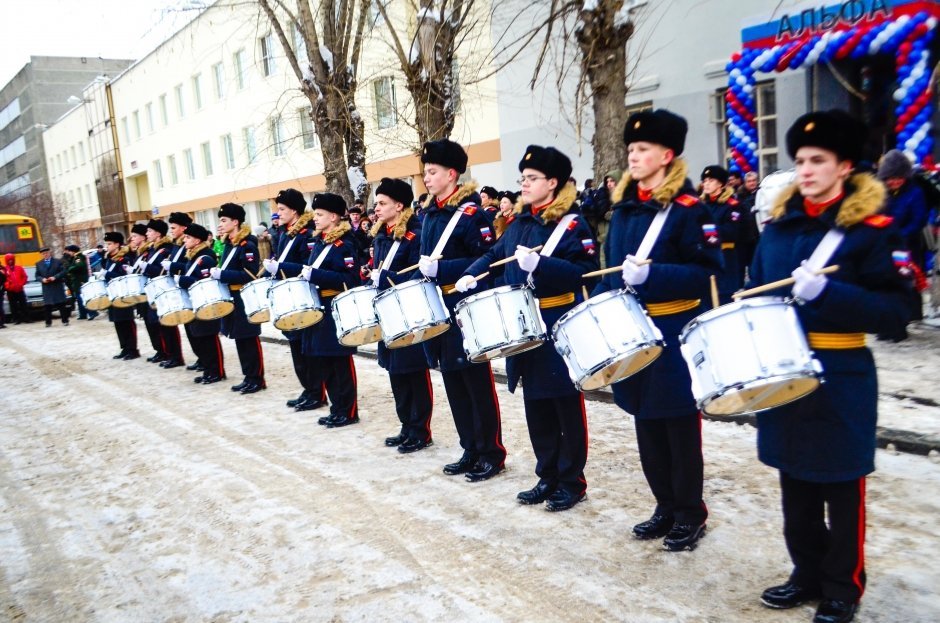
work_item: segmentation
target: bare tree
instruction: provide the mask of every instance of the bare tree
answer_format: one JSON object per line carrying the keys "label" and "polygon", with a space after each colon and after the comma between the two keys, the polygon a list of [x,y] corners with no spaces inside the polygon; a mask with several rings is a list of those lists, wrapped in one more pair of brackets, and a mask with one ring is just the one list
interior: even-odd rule
{"label": "bare tree", "polygon": [[[311,104],[311,118],[320,143],[328,191],[343,196],[350,205],[357,199],[362,199],[369,193],[365,173],[366,153],[363,121],[356,105],[357,76],[369,0],[321,0],[315,14],[308,0],[258,0],[275,33],[304,94]],[[299,35],[304,45],[295,45],[287,33]]]}

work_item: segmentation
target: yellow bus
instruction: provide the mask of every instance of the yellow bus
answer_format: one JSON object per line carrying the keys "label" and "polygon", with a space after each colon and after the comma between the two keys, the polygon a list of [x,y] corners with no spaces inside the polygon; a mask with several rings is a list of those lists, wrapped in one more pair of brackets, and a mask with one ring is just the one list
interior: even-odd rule
{"label": "yellow bus", "polygon": [[39,251],[43,244],[39,226],[36,220],[30,217],[10,214],[0,214],[0,258],[8,253],[13,253],[16,257],[16,264],[23,266],[34,266],[41,258]]}

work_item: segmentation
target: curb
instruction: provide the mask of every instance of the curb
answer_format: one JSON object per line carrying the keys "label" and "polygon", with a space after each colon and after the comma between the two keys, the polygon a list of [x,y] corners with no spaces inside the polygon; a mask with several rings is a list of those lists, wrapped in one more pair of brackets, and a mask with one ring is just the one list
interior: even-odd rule
{"label": "curb", "polygon": [[[895,451],[925,456],[932,452],[940,452],[940,437],[898,429],[887,428],[879,426],[876,431],[876,439],[877,447],[884,449],[892,446]],[[713,416],[703,413],[703,420],[719,422],[729,422],[756,427],[756,415],[746,414],[730,416]],[[615,403],[611,391],[593,390],[584,392],[585,400],[610,404]],[[884,395],[903,400],[909,400],[927,406],[940,406],[932,400],[899,393],[885,393]],[[260,340],[271,343],[287,345],[288,341],[284,338],[271,337],[262,335]],[[503,385],[507,384],[507,378],[504,372],[493,369],[494,379]],[[356,356],[373,360],[377,359],[377,354],[372,351],[357,351]]]}

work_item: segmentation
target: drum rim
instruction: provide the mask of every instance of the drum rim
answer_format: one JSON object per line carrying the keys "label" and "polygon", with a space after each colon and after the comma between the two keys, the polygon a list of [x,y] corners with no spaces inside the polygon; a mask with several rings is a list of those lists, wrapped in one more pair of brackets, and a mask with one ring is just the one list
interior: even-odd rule
{"label": "drum rim", "polygon": [[495,357],[489,357],[482,359],[477,359],[478,355],[475,356],[465,351],[469,359],[475,363],[479,363],[495,359],[504,358],[515,356],[542,346],[551,343],[546,334],[543,334],[532,339],[524,340],[515,340],[506,342],[488,349],[483,353],[499,348],[504,348],[508,346],[531,344],[530,346],[511,355],[502,355]]}
{"label": "drum rim", "polygon": [[583,301],[562,315],[555,323],[552,329],[553,339],[556,330],[562,323],[565,320],[588,308],[591,304],[595,304],[613,298],[617,298],[623,294],[636,298],[636,294],[625,288],[615,290],[610,290],[591,297]]}
{"label": "drum rim", "polygon": [[[347,295],[351,295],[353,293],[359,293],[364,292],[368,290],[379,290],[373,285],[364,284],[364,285],[355,287],[344,291],[336,295],[333,300],[334,305],[339,301],[344,298],[348,298]],[[376,297],[378,294],[376,292]]]}
{"label": "drum rim", "polygon": [[[423,330],[434,328],[444,325],[452,325],[449,315],[447,319],[431,324],[421,328]],[[415,333],[417,329],[413,328],[407,331],[403,331],[390,337],[391,341],[395,341],[406,335]],[[383,332],[383,340],[384,342],[386,337]]]}
{"label": "drum rim", "polygon": [[460,309],[470,304],[476,300],[481,300],[486,297],[508,292],[519,290],[530,290],[537,301],[539,299],[534,295],[535,289],[527,284],[511,284],[509,285],[504,285],[484,290],[480,292],[474,293],[458,302],[455,306],[455,313]]}
{"label": "drum rim", "polygon": [[[640,372],[658,359],[666,349],[665,340],[659,339],[655,339],[650,342],[645,342],[645,346],[636,348],[618,355],[607,360],[602,364],[596,364],[586,371],[578,381],[574,381],[580,390],[582,380],[590,378],[605,368],[615,363],[618,363],[631,354],[643,350],[652,346],[658,346],[660,350],[659,354],[653,358],[645,365],[634,372],[633,374]],[[620,381],[618,380],[600,387],[608,386]],[[559,353],[565,361],[567,366],[567,359],[560,353]],[[581,390],[584,391],[592,391],[590,390]]]}
{"label": "drum rim", "polygon": [[268,282],[268,289],[272,288],[274,280],[269,277],[263,277],[254,280],[248,283],[243,286],[243,290],[250,289],[254,290],[256,285],[264,282]]}
{"label": "drum rim", "polygon": [[423,286],[423,284],[427,284],[439,290],[441,289],[437,283],[424,279],[411,279],[402,283],[398,283],[382,291],[376,295],[376,299],[386,296],[388,293],[395,292],[406,289],[408,287],[416,287]]}
{"label": "drum rim", "polygon": [[751,389],[753,385],[759,381],[777,380],[783,382],[791,380],[812,379],[816,381],[814,388],[808,392],[769,407],[747,411],[726,414],[709,412],[706,408],[706,399],[710,402],[729,393],[730,387],[718,390],[709,394],[700,401],[696,400],[697,407],[709,415],[724,417],[754,413],[759,413],[783,406],[801,399],[816,391],[824,381],[824,373],[813,371],[810,375],[796,373],[777,375],[761,378],[755,378],[743,383],[737,383],[732,387],[738,390]]}
{"label": "drum rim", "polygon": [[789,309],[793,309],[793,303],[782,297],[763,296],[750,298],[732,302],[704,312],[689,321],[683,328],[679,335],[679,344],[685,344],[689,333],[697,327],[713,320],[750,307],[756,308],[760,307],[783,306]]}

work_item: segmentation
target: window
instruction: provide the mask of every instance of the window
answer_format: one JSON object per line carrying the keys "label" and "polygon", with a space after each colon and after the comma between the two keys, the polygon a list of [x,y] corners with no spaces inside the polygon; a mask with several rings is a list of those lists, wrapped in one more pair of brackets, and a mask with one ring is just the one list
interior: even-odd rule
{"label": "window", "polygon": [[195,110],[202,110],[203,104],[201,86],[201,73],[193,76],[191,80],[193,93],[193,98]]}
{"label": "window", "polygon": [[391,77],[384,77],[373,81],[373,90],[375,102],[377,125],[378,129],[385,129],[395,126],[397,122],[396,115],[396,108],[394,83]]}
{"label": "window", "polygon": [[148,133],[153,133],[155,130],[155,125],[153,107],[152,102],[148,102],[145,106],[145,116],[147,128]]}
{"label": "window", "polygon": [[246,85],[246,77],[245,73],[246,69],[246,57],[244,48],[236,51],[233,57],[235,72],[236,85],[239,90],[244,89]]}
{"label": "window", "polygon": [[164,186],[164,182],[162,169],[161,164],[159,160],[154,160],[152,164],[156,186],[158,189],[162,189]]}
{"label": "window", "polygon": [[242,131],[247,157],[249,164],[254,163],[257,157],[257,149],[254,132],[254,128],[250,127],[245,127]]}
{"label": "window", "polygon": [[205,175],[210,177],[213,173],[213,169],[211,151],[211,147],[209,142],[201,143],[201,149]]}
{"label": "window", "polygon": [[276,67],[274,55],[274,41],[272,33],[269,33],[260,39],[263,75],[270,76],[274,74],[276,70]]}
{"label": "window", "polygon": [[132,125],[134,133],[134,140],[140,139],[141,133],[141,128],[139,110],[135,110],[132,114]]}
{"label": "window", "polygon": [[303,34],[298,24],[292,22],[291,27],[293,36],[294,50],[299,64],[304,68],[308,62],[308,56],[306,42],[304,39]]}
{"label": "window", "polygon": [[304,149],[310,149],[317,146],[317,136],[313,127],[311,116],[311,107],[306,107],[298,110],[302,140]]}
{"label": "window", "polygon": [[273,151],[275,156],[283,156],[286,152],[285,134],[282,119],[280,115],[278,115],[270,120],[271,143],[272,143]]}
{"label": "window", "polygon": [[169,155],[167,158],[167,166],[171,185],[174,185],[178,184],[178,175],[175,155]]}
{"label": "window", "polygon": [[1,149],[0,150],[0,166],[4,166],[27,152],[25,137],[21,135]]}
{"label": "window", "polygon": [[20,106],[19,99],[15,98],[5,107],[0,112],[0,129],[4,128],[11,122],[19,116],[21,111]]}
{"label": "window", "polygon": [[84,188],[84,202],[86,206],[92,206],[91,197],[90,186],[86,184]]}
{"label": "window", "polygon": [[183,152],[186,169],[187,179],[191,181],[195,180],[195,168],[193,155],[192,150],[187,148]]}
{"label": "window", "polygon": [[[758,157],[759,169],[758,173],[761,179],[779,168],[779,150],[777,130],[777,118],[775,84],[771,82],[765,82],[756,85],[753,94],[757,106],[755,120],[758,130],[758,141],[756,153]],[[714,106],[714,121],[721,127],[720,138],[721,152],[725,154],[725,159],[729,161],[731,157],[728,136],[728,122],[723,111],[726,90],[722,89],[715,96],[716,100]]]}
{"label": "window", "polygon": [[225,89],[224,68],[223,64],[220,62],[212,66],[214,90],[214,93],[217,100],[221,100],[225,94]]}
{"label": "window", "polygon": [[71,167],[69,168],[73,169],[77,167],[76,155],[76,151],[75,146],[71,146],[70,149],[70,161]]}
{"label": "window", "polygon": [[166,94],[161,94],[159,98],[160,115],[162,126],[165,127],[168,125],[168,117],[167,98]]}
{"label": "window", "polygon": [[183,84],[177,84],[174,89],[177,108],[178,119],[183,119],[185,116],[185,103],[183,97]]}
{"label": "window", "polygon": [[231,134],[227,134],[221,137],[221,144],[226,168],[230,170],[235,168],[235,161],[232,137]]}
{"label": "window", "polygon": [[80,164],[84,164],[86,161],[84,142],[79,142],[78,145],[79,156],[79,160]]}
{"label": "window", "polygon": [[126,116],[121,118],[121,128],[124,140],[126,143],[130,143],[130,137],[128,120]]}
{"label": "window", "polygon": [[[57,168],[59,172],[59,173],[63,173],[64,171],[62,163],[61,155],[57,154],[56,157]],[[24,147],[24,151],[25,153],[25,149]]]}

